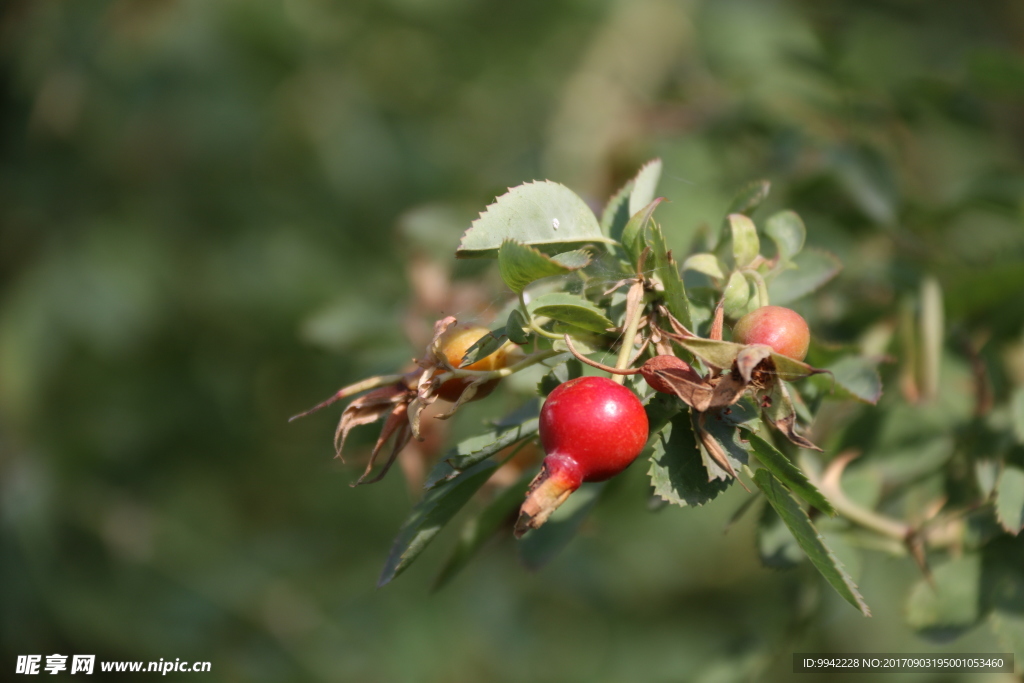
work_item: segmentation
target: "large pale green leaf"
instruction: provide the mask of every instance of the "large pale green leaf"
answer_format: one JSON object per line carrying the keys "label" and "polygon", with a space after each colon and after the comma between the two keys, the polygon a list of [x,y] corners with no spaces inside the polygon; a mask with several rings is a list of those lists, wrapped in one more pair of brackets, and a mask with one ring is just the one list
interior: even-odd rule
{"label": "large pale green leaf", "polygon": [[731,319],[735,320],[745,315],[752,294],[756,295],[753,291],[746,277],[740,271],[732,271],[724,291],[724,308],[726,316]]}
{"label": "large pale green leaf", "polygon": [[1024,527],[1024,469],[1012,464],[1006,464],[998,480],[995,497],[997,518],[1001,526],[1009,533],[1017,536]]}
{"label": "large pale green leaf", "polygon": [[488,539],[501,529],[502,524],[522,504],[529,484],[534,475],[532,472],[524,475],[516,482],[502,491],[482,510],[463,525],[459,540],[448,560],[435,581],[435,590],[448,583],[456,574],[462,570],[479,551]]}
{"label": "large pale green leaf", "polygon": [[982,577],[980,557],[974,553],[950,560],[932,570],[932,582],[922,577],[912,588],[907,600],[906,614],[908,624],[925,635],[946,640],[971,628],[980,619],[981,595],[980,581]]}
{"label": "large pale green leaf", "polygon": [[689,410],[677,412],[671,420],[652,440],[651,464],[649,473],[655,494],[666,502],[681,506],[700,506],[712,500],[732,483],[732,479],[715,479],[709,481],[708,474],[703,463],[700,450],[692,430]]}
{"label": "large pale green leaf", "polygon": [[461,441],[442,458],[433,468],[427,478],[424,487],[430,489],[454,478],[461,472],[490,457],[510,446],[536,434],[538,429],[538,419],[534,417],[525,420],[521,423],[502,426],[488,432]]}
{"label": "large pale green leaf", "polygon": [[600,223],[603,234],[616,241],[620,241],[622,232],[630,217],[629,206],[630,197],[635,184],[635,179],[631,179],[612,196],[603,210]]}
{"label": "large pale green leaf", "polygon": [[737,269],[747,268],[759,254],[760,244],[755,225],[751,219],[745,215],[738,213],[729,214],[727,218],[731,230],[733,258]]}
{"label": "large pale green leaf", "polygon": [[631,216],[650,204],[656,198],[656,192],[663,165],[661,159],[656,158],[648,162],[642,167],[633,180],[633,186],[629,199],[629,211]]}
{"label": "large pale green leaf", "polygon": [[814,507],[830,515],[836,515],[835,511],[831,504],[807,478],[803,472],[782,453],[769,443],[756,434],[750,434],[748,438],[755,454],[760,462],[774,474],[776,478],[786,486],[795,494]]}
{"label": "large pale green leaf", "polygon": [[588,515],[596,504],[607,482],[584,484],[569,496],[565,503],[555,511],[544,525],[529,532],[519,541],[519,554],[524,565],[531,570],[538,570],[553,559],[575,536]]}
{"label": "large pale green leaf", "polygon": [[693,327],[689,308],[689,304],[679,269],[667,246],[662,229],[656,223],[652,223],[649,229],[649,244],[653,252],[655,274],[662,283],[664,291],[663,295],[666,307],[675,318],[688,328]]}
{"label": "large pale green leaf", "polygon": [[521,243],[511,240],[506,240],[501,245],[498,251],[499,270],[506,285],[516,293],[522,292],[528,285],[536,280],[547,277],[567,274],[580,267],[584,267],[587,263],[574,267],[559,262],[536,249]]}
{"label": "large pale green leaf", "polygon": [[768,284],[768,289],[772,305],[784,305],[796,300],[818,289],[838,274],[842,267],[841,261],[831,253],[818,249],[806,248],[792,260],[798,268],[784,270]]}
{"label": "large pale green leaf", "polygon": [[761,179],[749,182],[740,188],[734,196],[726,213],[731,214],[735,213],[749,215],[760,206],[769,194],[771,185],[769,180]]}
{"label": "large pale green leaf", "polygon": [[415,506],[403,525],[393,544],[378,582],[378,587],[384,586],[409,566],[422,552],[437,534],[468,501],[493,473],[497,466],[494,462],[481,462],[452,479],[443,483],[428,491],[420,502]]}
{"label": "large pale green leaf", "polygon": [[882,393],[882,384],[877,368],[877,361],[857,356],[847,356],[825,367],[829,374],[818,380],[820,386],[828,390],[834,387],[839,396],[853,398],[860,401],[872,404],[876,404]]}
{"label": "large pale green leaf", "polygon": [[641,254],[645,246],[645,229],[657,206],[665,199],[660,197],[655,199],[631,216],[629,221],[623,230],[621,242],[632,264],[637,265]]}
{"label": "large pale green leaf", "polygon": [[512,188],[488,207],[463,235],[456,254],[457,258],[478,257],[494,257],[504,240],[512,240],[540,247],[547,253],[557,253],[578,244],[590,242],[613,242],[602,233],[597,218],[583,200],[565,186],[549,181],[535,181]]}
{"label": "large pale green leaf", "polygon": [[1024,386],[1017,388],[1012,395],[1011,404],[1011,415],[1014,432],[1019,443],[1024,443]]}
{"label": "large pale green leaf", "polygon": [[583,297],[561,292],[556,292],[541,296],[529,303],[528,308],[532,314],[546,317],[578,327],[589,331],[603,334],[615,325],[604,314],[602,310]]}
{"label": "large pale green leaf", "polygon": [[689,270],[696,271],[717,279],[725,279],[725,267],[714,254],[708,253],[699,253],[689,256],[683,263],[682,270]]}
{"label": "large pale green leaf", "polygon": [[756,484],[764,493],[766,498],[792,533],[797,542],[814,565],[827,581],[841,596],[867,616],[871,614],[869,609],[857,587],[814,527],[807,515],[789,491],[766,468],[755,471],[754,480]]}
{"label": "large pale green leaf", "polygon": [[802,250],[806,237],[806,229],[802,220],[795,212],[788,210],[774,214],[768,218],[765,224],[765,233],[775,242],[780,264],[785,264],[789,262]]}

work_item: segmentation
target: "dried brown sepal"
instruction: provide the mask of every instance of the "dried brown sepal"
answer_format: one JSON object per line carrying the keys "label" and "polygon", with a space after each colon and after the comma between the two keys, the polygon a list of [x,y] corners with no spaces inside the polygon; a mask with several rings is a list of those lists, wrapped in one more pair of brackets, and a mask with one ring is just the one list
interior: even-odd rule
{"label": "dried brown sepal", "polygon": [[800,447],[822,452],[822,449],[806,438],[796,432],[796,412],[791,399],[784,383],[776,377],[772,383],[770,391],[763,395],[759,403],[762,408],[762,415],[765,420],[793,443]]}
{"label": "dried brown sepal", "polygon": [[335,450],[335,457],[342,458],[342,451],[349,432],[356,426],[370,424],[393,412],[400,405],[403,409],[403,418],[406,398],[409,394],[409,388],[403,383],[398,383],[377,389],[355,400],[346,407],[342,414],[337,427],[334,440]]}
{"label": "dried brown sepal", "polygon": [[708,338],[714,341],[722,341],[724,322],[724,297],[716,306]]}
{"label": "dried brown sepal", "polygon": [[651,374],[659,383],[667,388],[674,394],[685,403],[697,410],[703,412],[709,406],[714,390],[713,386],[691,369],[689,372],[676,368],[663,368],[654,370]]}
{"label": "dried brown sepal", "polygon": [[453,416],[458,409],[465,403],[473,399],[476,395],[479,387],[491,380],[479,379],[469,383],[449,410],[443,413],[436,415],[437,419],[446,420]]}
{"label": "dried brown sepal", "polygon": [[716,479],[726,479],[726,474],[734,478],[738,478],[734,469],[728,458],[727,454],[718,442],[704,427],[706,413],[701,412],[696,422],[696,432],[700,441],[708,455],[718,467],[722,471],[716,475],[709,469],[709,481]]}
{"label": "dried brown sepal", "polygon": [[[457,324],[457,319],[453,316],[447,316],[435,322],[433,337],[427,347],[426,354],[423,359],[417,361],[421,367],[432,372],[439,367],[449,370],[454,370],[444,353],[440,349],[440,339],[448,329]],[[422,378],[420,384],[422,384]]]}
{"label": "dried brown sepal", "polygon": [[[658,392],[671,394],[677,393],[673,385],[673,380],[701,385],[705,383],[702,377],[686,362],[672,354],[663,354],[654,357],[645,362],[640,369],[640,373],[649,385]],[[660,373],[669,373],[665,378]]]}
{"label": "dried brown sepal", "polygon": [[764,370],[774,369],[774,365],[771,360],[772,350],[770,346],[759,344],[747,345],[737,356],[734,367],[748,384],[752,382],[752,376],[756,368],[764,361],[768,361],[764,366],[772,366],[764,368]]}
{"label": "dried brown sepal", "polygon": [[734,404],[740,400],[749,386],[749,381],[745,379],[735,365],[730,371],[719,376],[715,383],[714,390],[708,405],[704,410],[726,407]]}
{"label": "dried brown sepal", "polygon": [[673,334],[663,330],[663,333],[670,338],[674,339],[679,338],[697,338],[697,335],[684,326],[679,320],[672,315],[664,305],[659,304],[658,309],[659,315],[669,320],[669,323],[673,330]]}
{"label": "dried brown sepal", "polygon": [[[411,438],[411,429],[406,415],[408,406],[404,403],[399,403],[393,410],[384,424],[378,439],[371,453],[369,460],[363,473],[351,486],[355,487],[361,484],[371,484],[380,481],[387,473],[399,453],[408,443]],[[377,457],[382,448],[392,435],[396,436],[388,459],[377,475],[372,479],[366,481],[373,468]]]}

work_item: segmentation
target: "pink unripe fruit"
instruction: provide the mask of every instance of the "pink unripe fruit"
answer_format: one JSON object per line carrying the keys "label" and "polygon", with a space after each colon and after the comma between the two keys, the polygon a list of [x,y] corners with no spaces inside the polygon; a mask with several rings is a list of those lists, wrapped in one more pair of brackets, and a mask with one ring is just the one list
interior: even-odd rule
{"label": "pink unripe fruit", "polygon": [[763,306],[745,315],[738,320],[733,329],[733,341],[744,345],[763,344],[772,348],[776,353],[801,361],[806,357],[810,339],[810,333],[806,321],[797,313],[790,309],[778,306]]}

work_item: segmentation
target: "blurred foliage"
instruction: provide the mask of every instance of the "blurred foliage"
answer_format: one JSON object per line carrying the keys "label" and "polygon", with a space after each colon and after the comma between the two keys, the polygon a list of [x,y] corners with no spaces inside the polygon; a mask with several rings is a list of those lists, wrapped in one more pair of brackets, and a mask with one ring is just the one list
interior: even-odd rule
{"label": "blurred foliage", "polygon": [[[985,469],[994,455],[1022,467],[1024,344],[1024,8],[1017,2],[679,0],[627,0],[491,3],[457,0],[326,3],[321,0],[13,2],[0,9],[0,480],[3,661],[28,653],[96,654],[102,659],[188,659],[213,661],[213,681],[747,680],[757,672],[788,681],[793,651],[1004,651],[987,624],[951,642],[977,614],[956,610],[950,625],[923,641],[903,620],[907,594],[917,615],[929,610],[914,564],[871,552],[853,572],[876,615],[867,620],[824,591],[807,565],[781,572],[762,569],[754,539],[757,515],[746,515],[723,538],[721,529],[745,495],[733,487],[712,509],[646,511],[646,477],[634,466],[561,555],[537,574],[520,568],[503,538],[441,593],[427,594],[445,554],[433,548],[418,567],[379,593],[374,580],[411,500],[399,477],[355,490],[346,486],[358,469],[331,460],[328,415],[288,426],[285,418],[362,375],[393,371],[418,352],[437,313],[481,314],[505,301],[494,269],[483,274],[488,285],[459,289],[483,264],[450,261],[460,233],[492,197],[526,180],[551,177],[596,203],[655,155],[664,160],[661,220],[671,247],[705,244],[740,185],[763,176],[774,184],[763,215],[793,207],[807,223],[807,246],[837,254],[845,269],[822,293],[796,304],[821,342],[851,344],[901,361],[885,366],[886,392],[876,409],[838,403],[818,421],[842,426],[827,452],[855,448],[884,467],[887,479],[929,478],[929,501],[954,487],[927,462],[952,462],[946,471],[996,488],[1003,473]],[[1021,536],[988,546],[982,566],[938,554],[936,580],[982,575],[984,608],[998,604],[994,628],[1022,650]],[[898,344],[921,318],[922,284],[930,275],[943,292],[945,331],[936,398],[914,405],[930,381]],[[470,433],[517,402],[509,385],[503,398],[465,409],[444,442]],[[896,511],[919,510],[852,465],[845,486]],[[425,296],[431,262],[455,270],[452,290]],[[373,437],[358,430],[352,439],[366,451]],[[930,442],[929,461],[906,445]]]}

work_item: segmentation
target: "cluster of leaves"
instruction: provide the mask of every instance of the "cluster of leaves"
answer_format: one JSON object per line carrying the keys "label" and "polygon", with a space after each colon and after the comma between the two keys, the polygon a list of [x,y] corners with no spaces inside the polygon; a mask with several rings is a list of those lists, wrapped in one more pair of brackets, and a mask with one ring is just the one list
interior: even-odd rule
{"label": "cluster of leaves", "polygon": [[[981,387],[973,417],[965,419],[939,392],[943,349],[942,293],[934,280],[924,280],[918,300],[907,303],[904,316],[875,347],[885,348],[896,331],[902,343],[899,374],[900,395],[887,395],[885,410],[868,413],[830,434],[829,405],[878,404],[882,396],[878,365],[886,355],[814,342],[810,359],[820,368],[777,354],[767,347],[724,341],[725,324],[763,305],[790,302],[821,287],[839,272],[840,261],[826,251],[805,247],[806,227],[794,211],[775,212],[758,227],[751,217],[770,191],[767,181],[752,182],[737,195],[718,231],[705,230],[681,265],[667,248],[663,228],[652,218],[663,198],[654,196],[662,164],[655,159],[611,198],[599,219],[572,190],[553,182],[526,183],[497,198],[463,236],[457,256],[496,259],[503,281],[516,296],[493,329],[466,352],[460,368],[476,362],[512,341],[528,353],[511,371],[542,363],[548,369],[536,390],[542,396],[609,355],[618,355],[617,367],[640,365],[645,381],[625,380],[643,399],[651,428],[645,453],[654,506],[704,506],[737,481],[752,495],[735,516],[758,506],[757,547],[766,566],[791,567],[808,560],[838,594],[867,616],[871,613],[855,582],[863,547],[913,558],[923,575],[908,597],[907,621],[927,636],[957,634],[987,618],[1014,643],[1021,636],[1019,550],[1009,539],[1024,528],[1024,470],[1019,445],[1024,439],[1024,391],[1005,407],[984,406]],[[382,586],[406,569],[516,452],[537,439],[537,401],[531,401],[485,433],[460,442],[436,464],[425,480],[425,492],[397,536],[379,581]],[[488,495],[467,522],[437,584],[449,581],[495,533],[508,527],[534,473],[528,470]],[[609,486],[607,482],[584,485],[549,521],[519,542],[526,566],[540,567],[569,541]],[[402,377],[409,397],[428,395],[440,371],[459,372],[429,347],[418,394],[409,374]],[[663,368],[649,358],[669,354],[686,360],[690,369]],[[797,427],[815,423],[815,435],[833,455],[825,454]],[[962,456],[958,471],[956,452],[977,452],[980,446],[992,454],[984,459]],[[938,424],[952,420],[962,427],[954,440]],[[860,462],[861,448],[887,454]],[[397,427],[388,422],[373,454]]]}
{"label": "cluster of leaves", "polygon": [[[820,287],[839,271],[839,261],[824,251],[803,250],[806,230],[798,215],[787,210],[770,216],[762,227],[775,252],[762,256],[762,240],[751,216],[768,194],[769,184],[763,180],[745,187],[732,204],[720,235],[707,231],[705,249],[687,257],[680,266],[667,247],[664,232],[652,216],[662,199],[655,196],[662,162],[650,162],[609,201],[599,219],[573,191],[552,181],[526,183],[499,197],[464,234],[456,256],[496,259],[503,280],[517,296],[494,330],[466,353],[463,367],[481,359],[511,340],[550,368],[537,390],[543,395],[562,382],[581,374],[583,367],[567,350],[601,356],[614,352],[636,363],[645,355],[670,354],[686,359],[696,371],[687,376],[667,371],[660,373],[675,395],[657,394],[639,380],[629,384],[644,400],[651,427],[646,454],[654,499],[683,507],[704,505],[736,481],[758,492],[807,556],[836,590],[865,614],[869,611],[852,580],[811,522],[812,513],[837,514],[833,504],[791,457],[796,447],[820,450],[797,430],[797,422],[812,419],[805,401],[789,382],[824,372],[760,346],[746,346],[723,340],[724,318],[735,319],[777,297],[787,302]],[[415,507],[396,540],[379,582],[386,584],[409,565],[487,481],[513,446],[536,438],[537,424],[535,406],[491,431],[458,444],[427,476],[425,496]],[[447,581],[520,505],[530,472],[496,495],[467,524],[441,579]],[[537,565],[565,543],[600,496],[604,484],[583,486],[547,525],[530,533],[523,542],[527,564]],[[881,385],[869,359],[840,354],[827,369],[839,396],[875,402]],[[767,427],[775,428],[787,441],[778,447]]]}

